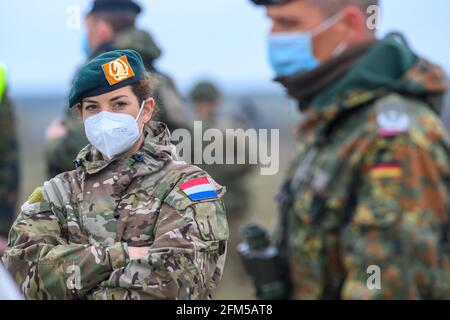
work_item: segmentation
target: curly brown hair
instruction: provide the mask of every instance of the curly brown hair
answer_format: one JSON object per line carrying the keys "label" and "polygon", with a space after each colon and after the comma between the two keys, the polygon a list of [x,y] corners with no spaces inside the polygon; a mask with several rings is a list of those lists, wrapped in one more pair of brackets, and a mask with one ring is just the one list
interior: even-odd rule
{"label": "curly brown hair", "polygon": [[140,104],[144,101],[152,97],[154,94],[155,89],[157,85],[157,80],[151,73],[147,72],[146,72],[142,78],[137,82],[131,86],[132,92],[136,95],[138,99]]}

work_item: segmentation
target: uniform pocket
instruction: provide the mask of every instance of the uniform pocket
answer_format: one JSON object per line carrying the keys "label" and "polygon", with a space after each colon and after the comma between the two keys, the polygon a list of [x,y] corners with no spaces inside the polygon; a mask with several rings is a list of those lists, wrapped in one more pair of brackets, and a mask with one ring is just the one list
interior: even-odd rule
{"label": "uniform pocket", "polygon": [[388,180],[374,180],[368,185],[364,186],[362,192],[358,195],[357,204],[354,209],[354,212],[351,218],[351,223],[361,227],[377,227],[386,228],[391,226],[400,220],[402,215],[403,210],[401,206],[401,194],[400,190],[401,186],[396,182]]}
{"label": "uniform pocket", "polygon": [[402,211],[398,204],[397,198],[391,197],[382,197],[382,195],[386,195],[387,189],[377,187],[377,189],[373,189],[370,197],[360,197],[352,213],[351,213],[349,222],[341,232],[342,258],[348,271],[351,276],[351,281],[364,284],[368,277],[367,270],[369,266],[375,266],[380,268],[383,272],[388,270],[392,275],[397,274],[392,281],[400,281],[404,282],[406,278],[401,280],[401,269],[407,267],[406,263],[411,255],[411,240],[408,236],[409,232],[407,227],[402,220]]}
{"label": "uniform pocket", "polygon": [[228,224],[227,222],[224,204],[222,200],[218,200],[216,201],[197,203],[191,206],[193,210],[193,215],[196,222],[198,226],[199,232],[202,240],[207,241],[227,240],[229,236]]}

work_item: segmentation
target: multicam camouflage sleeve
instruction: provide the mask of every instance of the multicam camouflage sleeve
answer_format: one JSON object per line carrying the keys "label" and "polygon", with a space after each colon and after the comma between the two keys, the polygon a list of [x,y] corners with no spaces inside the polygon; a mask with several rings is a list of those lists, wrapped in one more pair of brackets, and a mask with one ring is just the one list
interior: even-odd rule
{"label": "multicam camouflage sleeve", "polygon": [[22,207],[21,212],[10,232],[9,245],[10,249],[6,251],[2,261],[15,279],[26,299],[76,299],[83,298],[87,292],[94,288],[102,281],[108,278],[113,270],[127,264],[128,258],[126,248],[122,243],[116,243],[109,247],[96,244],[68,244],[64,235],[67,224],[52,204],[46,201],[39,187]]}
{"label": "multicam camouflage sleeve", "polygon": [[[449,232],[449,184],[450,170],[448,142],[442,126],[435,117],[425,113],[411,119],[409,132],[380,130],[377,137],[366,154],[361,169],[356,200],[356,207],[350,223],[342,235],[342,244],[343,260],[347,274],[342,293],[342,299],[450,299]],[[376,270],[380,271],[379,283],[369,275],[377,276]]]}
{"label": "multicam camouflage sleeve", "polygon": [[175,188],[168,196],[161,207],[158,219],[155,226],[155,240],[151,246],[147,256],[137,260],[132,260],[124,267],[118,268],[112,273],[110,278],[93,291],[89,298],[94,299],[181,299],[185,300],[194,299],[209,299],[211,291],[215,288],[222,275],[225,260],[228,231],[224,205],[221,199],[223,193],[219,195],[219,199],[204,201],[192,201],[183,194],[179,188]]}

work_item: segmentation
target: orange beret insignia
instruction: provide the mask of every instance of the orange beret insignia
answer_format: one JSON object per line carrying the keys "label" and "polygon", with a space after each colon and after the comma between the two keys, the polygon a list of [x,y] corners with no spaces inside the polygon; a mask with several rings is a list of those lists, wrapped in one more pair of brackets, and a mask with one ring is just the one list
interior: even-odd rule
{"label": "orange beret insignia", "polygon": [[135,74],[128,61],[127,57],[124,55],[119,58],[107,63],[102,65],[103,71],[108,81],[111,86],[126,80],[133,77]]}

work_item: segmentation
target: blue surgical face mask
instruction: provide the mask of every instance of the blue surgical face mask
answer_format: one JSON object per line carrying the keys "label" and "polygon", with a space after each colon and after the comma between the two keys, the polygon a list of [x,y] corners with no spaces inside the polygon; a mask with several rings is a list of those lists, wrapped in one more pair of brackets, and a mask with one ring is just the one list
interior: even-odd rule
{"label": "blue surgical face mask", "polygon": [[87,33],[83,33],[81,41],[81,49],[83,54],[86,58],[90,56],[91,52],[91,50],[89,42]]}
{"label": "blue surgical face mask", "polygon": [[[268,39],[268,47],[270,63],[277,76],[289,76],[298,73],[304,73],[312,70],[319,66],[320,62],[314,55],[313,46],[313,38],[328,29],[340,20],[342,17],[341,12],[327,20],[319,26],[308,32],[295,32],[271,34]],[[337,55],[343,52],[345,48],[343,44],[340,44],[332,55]]]}

